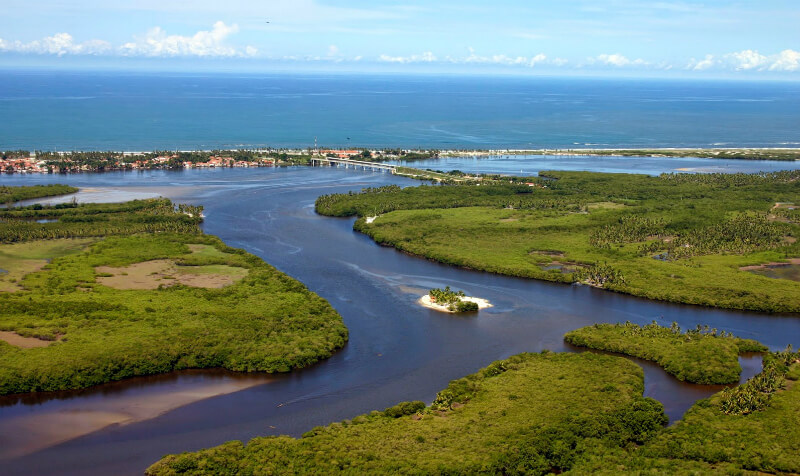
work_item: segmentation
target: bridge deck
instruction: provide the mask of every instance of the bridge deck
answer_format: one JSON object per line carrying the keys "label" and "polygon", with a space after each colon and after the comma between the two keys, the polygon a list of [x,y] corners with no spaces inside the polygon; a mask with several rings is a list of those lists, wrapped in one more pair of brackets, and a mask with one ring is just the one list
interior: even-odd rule
{"label": "bridge deck", "polygon": [[312,165],[331,165],[329,166],[339,165],[359,167],[383,170],[388,170],[394,173],[396,166],[381,163],[350,159],[321,157],[320,158],[311,158]]}

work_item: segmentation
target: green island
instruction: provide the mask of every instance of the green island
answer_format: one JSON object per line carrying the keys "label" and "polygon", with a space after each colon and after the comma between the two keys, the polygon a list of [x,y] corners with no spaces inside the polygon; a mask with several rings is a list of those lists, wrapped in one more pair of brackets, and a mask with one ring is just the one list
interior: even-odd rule
{"label": "green island", "polygon": [[565,335],[565,341],[576,346],[628,355],[656,362],[670,374],[682,381],[701,384],[726,384],[738,382],[741,370],[738,360],[738,354],[748,352],[767,352],[767,348],[755,340],[738,338],[724,331],[699,327],[682,332],[676,322],[669,327],[660,326],[655,322],[642,326],[627,322],[620,324],[596,324],[571,331]]}
{"label": "green island", "polygon": [[255,256],[227,246],[217,238],[199,231],[202,207],[175,205],[165,198],[114,204],[68,204],[0,209],[0,268],[7,271],[0,276],[0,395],[83,388],[120,379],[192,368],[223,368],[236,371],[288,372],[328,357],[346,343],[348,333],[341,319],[329,303]]}
{"label": "green island", "polygon": [[[311,430],[298,439],[285,436],[257,438],[246,444],[236,441],[198,452],[167,456],[147,469],[147,475],[206,474],[327,474],[331,473],[484,474],[747,474],[751,472],[800,472],[800,435],[796,430],[800,417],[796,410],[800,404],[800,353],[789,350],[765,356],[764,371],[744,385],[697,402],[680,422],[669,428],[660,402],[642,397],[644,375],[639,367],[624,358],[590,353],[575,354],[563,353],[520,354],[492,364],[474,374],[454,381],[437,395],[430,407],[421,402],[404,402],[390,408]],[[762,403],[747,413],[729,410],[747,398],[738,394],[746,394]]]}
{"label": "green island", "polygon": [[476,302],[465,300],[466,297],[463,291],[452,291],[448,285],[444,289],[436,288],[430,290],[428,295],[431,302],[434,304],[445,307],[452,312],[471,312],[478,311],[479,307]]}
{"label": "green island", "polygon": [[[542,172],[538,178],[484,179],[480,177],[444,185],[368,188],[359,193],[324,195],[316,200],[316,212],[330,216],[360,216],[353,228],[373,238],[376,242],[440,262],[501,274],[568,283],[579,283],[653,299],[716,307],[783,313],[800,313],[800,282],[791,278],[800,263],[800,222],[796,205],[800,202],[800,170],[752,174],[665,174],[658,176],[580,172]],[[777,266],[782,273],[769,275]]]}
{"label": "green island", "polygon": [[8,186],[0,186],[0,204],[11,204],[20,201],[68,194],[77,192],[79,188],[58,184],[40,185],[20,187]]}

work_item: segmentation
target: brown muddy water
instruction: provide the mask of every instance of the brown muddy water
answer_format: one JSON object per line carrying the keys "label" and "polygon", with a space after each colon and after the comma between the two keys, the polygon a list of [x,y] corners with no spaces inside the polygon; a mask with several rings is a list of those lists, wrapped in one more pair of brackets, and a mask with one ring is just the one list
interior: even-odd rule
{"label": "brown muddy water", "polygon": [[[382,247],[352,230],[353,220],[316,216],[313,207],[316,196],[390,184],[413,186],[419,183],[385,174],[339,169],[246,169],[126,172],[61,176],[33,175],[0,177],[0,184],[66,183],[94,189],[116,189],[164,196],[205,206],[205,231],[219,236],[229,245],[246,249],[299,280],[326,299],[339,311],[350,331],[350,343],[330,359],[307,369],[284,375],[240,375],[216,371],[196,371],[133,379],[79,392],[3,398],[0,409],[0,474],[138,474],[164,454],[201,449],[234,439],[246,440],[255,436],[285,434],[297,436],[317,425],[324,425],[407,400],[430,401],[447,383],[500,359],[524,351],[573,351],[562,342],[565,331],[597,322],[678,323],[686,329],[701,324],[759,340],[774,349],[800,344],[800,317],[718,310],[656,302],[585,287],[511,278],[445,266]],[[677,381],[652,363],[637,361],[645,369],[645,393],[663,402],[672,421],[679,418],[692,403],[717,391],[722,387],[692,385]],[[441,313],[416,305],[416,301],[428,288],[448,286],[491,301],[494,307],[466,317]],[[759,358],[742,357],[745,377],[758,372]]]}

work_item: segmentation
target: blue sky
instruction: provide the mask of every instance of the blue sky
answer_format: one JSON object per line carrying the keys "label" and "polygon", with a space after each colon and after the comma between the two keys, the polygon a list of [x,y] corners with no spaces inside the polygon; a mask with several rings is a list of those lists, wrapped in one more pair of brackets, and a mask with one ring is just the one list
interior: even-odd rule
{"label": "blue sky", "polygon": [[238,0],[2,0],[4,21],[0,36],[0,65],[7,67],[35,65],[52,67],[89,66],[141,69],[369,71],[648,76],[730,77],[800,79],[800,6],[796,0],[728,1],[561,0],[557,1],[450,1]]}

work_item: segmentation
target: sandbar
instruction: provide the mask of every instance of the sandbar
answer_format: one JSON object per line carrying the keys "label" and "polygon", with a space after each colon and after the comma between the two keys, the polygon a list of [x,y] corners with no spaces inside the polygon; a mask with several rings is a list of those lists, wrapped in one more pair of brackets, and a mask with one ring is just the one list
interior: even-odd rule
{"label": "sandbar", "polygon": [[[417,301],[420,305],[437,311],[450,313],[454,313],[457,311],[452,311],[446,306],[432,302],[429,294],[426,294]],[[492,307],[494,306],[488,301],[489,300],[468,296],[460,298],[463,301],[475,302],[479,306],[479,310]]]}

